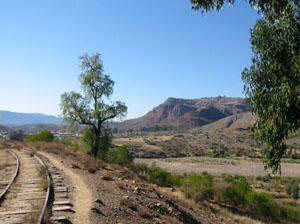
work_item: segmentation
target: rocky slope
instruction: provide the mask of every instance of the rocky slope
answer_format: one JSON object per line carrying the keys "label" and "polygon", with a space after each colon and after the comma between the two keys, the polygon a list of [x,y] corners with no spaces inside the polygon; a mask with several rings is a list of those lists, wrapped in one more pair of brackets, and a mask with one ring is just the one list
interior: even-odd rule
{"label": "rocky slope", "polygon": [[227,128],[239,128],[241,127],[246,128],[251,125],[253,125],[257,118],[257,117],[250,112],[245,112],[229,116],[206,125],[188,130],[191,132],[204,132],[222,129]]}
{"label": "rocky slope", "polygon": [[197,127],[211,123],[218,120],[232,115],[236,115],[240,113],[249,111],[249,107],[242,98],[218,97],[210,97],[212,98],[190,99],[186,99],[168,98],[164,103],[159,105],[142,117],[125,121],[119,124],[118,128],[123,130],[134,129],[148,128],[157,126],[164,127],[171,127],[188,128]]}

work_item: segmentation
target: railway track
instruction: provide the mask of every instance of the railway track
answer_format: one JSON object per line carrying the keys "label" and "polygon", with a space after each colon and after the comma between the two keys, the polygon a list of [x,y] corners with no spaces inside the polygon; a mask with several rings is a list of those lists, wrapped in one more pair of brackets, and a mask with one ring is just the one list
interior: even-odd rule
{"label": "railway track", "polygon": [[16,155],[6,150],[0,150],[0,201],[4,196],[8,189],[10,185],[14,180],[18,173],[18,167],[19,163],[17,159]]}
{"label": "railway track", "polygon": [[[2,192],[3,195],[0,202],[0,224],[41,224],[47,204],[50,192],[50,181],[49,174],[42,160],[37,156],[22,150],[12,150],[11,155],[15,160],[15,171],[10,170],[10,174],[13,172],[11,179],[5,188]],[[1,163],[5,160],[0,160]],[[0,164],[4,166],[7,164]]]}

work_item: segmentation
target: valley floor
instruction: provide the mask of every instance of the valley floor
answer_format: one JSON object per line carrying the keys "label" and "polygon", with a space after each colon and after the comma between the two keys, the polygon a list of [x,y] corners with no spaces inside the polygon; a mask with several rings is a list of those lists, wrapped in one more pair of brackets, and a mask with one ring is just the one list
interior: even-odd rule
{"label": "valley floor", "polygon": [[[141,158],[135,159],[135,163],[145,163],[151,166],[153,162],[158,166],[170,172],[180,174],[189,173],[193,172],[199,174],[206,172],[212,175],[217,175],[226,174],[248,176],[253,176],[266,175],[272,172],[270,171],[266,171],[262,162],[260,159],[244,159],[240,158],[236,159],[219,158],[201,157],[185,157],[183,158],[178,158],[156,159],[143,159]],[[281,176],[284,177],[299,177],[300,163],[284,163],[283,161],[282,165]]]}

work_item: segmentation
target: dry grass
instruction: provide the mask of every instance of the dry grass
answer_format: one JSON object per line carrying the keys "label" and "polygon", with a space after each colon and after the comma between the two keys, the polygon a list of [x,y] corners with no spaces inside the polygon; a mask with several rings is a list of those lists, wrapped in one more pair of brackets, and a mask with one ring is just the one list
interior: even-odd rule
{"label": "dry grass", "polygon": [[24,142],[20,143],[16,142],[12,143],[11,143],[14,147],[19,146],[17,147],[24,148],[28,148],[32,149],[33,153],[36,153],[38,151],[42,151],[59,155],[62,157],[74,158],[74,161],[78,161],[78,164],[74,164],[75,167],[82,167],[87,170],[91,173],[95,173],[97,170],[106,168],[108,164],[99,159],[95,159],[86,153],[77,151],[70,147],[66,146],[62,144],[56,143],[33,142]]}

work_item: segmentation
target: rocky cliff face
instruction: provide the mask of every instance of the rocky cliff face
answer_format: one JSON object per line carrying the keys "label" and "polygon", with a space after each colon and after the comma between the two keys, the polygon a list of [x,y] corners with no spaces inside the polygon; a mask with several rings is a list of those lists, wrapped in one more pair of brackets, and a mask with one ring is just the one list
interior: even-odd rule
{"label": "rocky cliff face", "polygon": [[249,111],[249,107],[242,98],[218,97],[211,97],[213,98],[189,99],[185,99],[169,98],[162,104],[156,107],[145,115],[139,118],[125,121],[119,124],[119,128],[124,130],[129,129],[136,129],[145,127],[147,128],[155,126],[172,126],[185,128],[198,127],[218,120],[224,118],[228,116],[235,115],[244,112]]}

